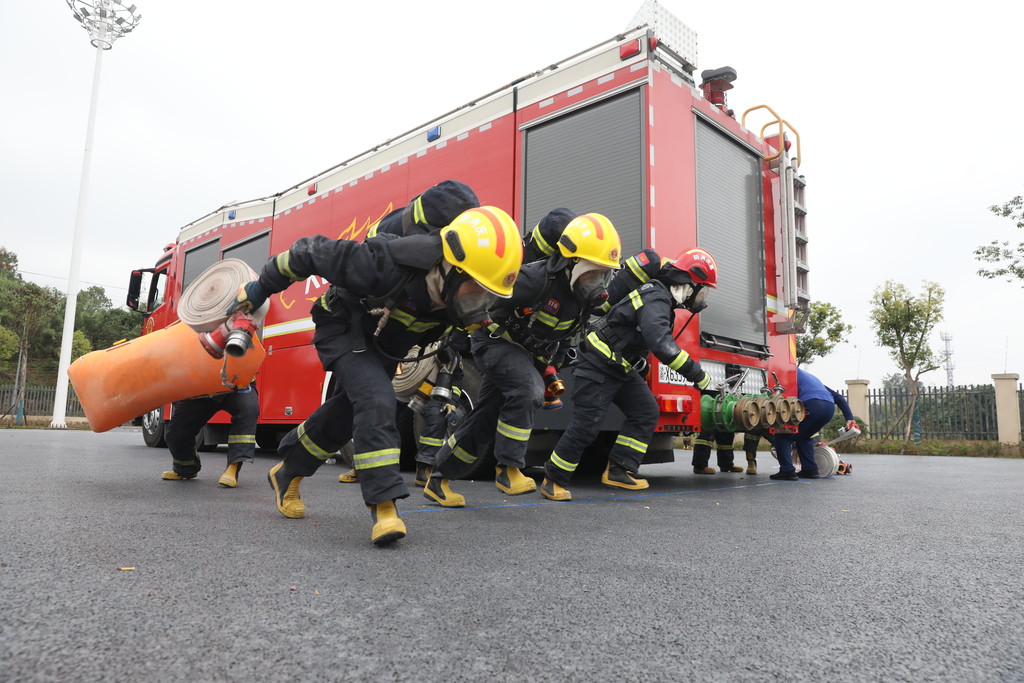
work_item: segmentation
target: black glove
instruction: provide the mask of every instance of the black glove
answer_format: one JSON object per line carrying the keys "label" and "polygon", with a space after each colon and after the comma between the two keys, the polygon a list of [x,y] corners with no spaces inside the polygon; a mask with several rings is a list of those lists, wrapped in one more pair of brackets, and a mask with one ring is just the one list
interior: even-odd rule
{"label": "black glove", "polygon": [[237,311],[252,313],[260,308],[266,301],[269,295],[257,279],[247,283],[239,288],[234,301],[229,306],[227,312],[229,315]]}
{"label": "black glove", "polygon": [[711,376],[705,371],[700,379],[694,382],[695,387],[698,389],[701,395],[716,396],[720,395],[719,390],[711,386]]}

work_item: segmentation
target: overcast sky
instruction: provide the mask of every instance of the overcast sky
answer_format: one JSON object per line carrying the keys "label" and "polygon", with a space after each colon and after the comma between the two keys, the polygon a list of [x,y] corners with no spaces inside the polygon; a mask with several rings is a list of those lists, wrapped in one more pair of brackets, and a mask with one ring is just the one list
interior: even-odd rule
{"label": "overcast sky", "polygon": [[[1024,12],[1018,3],[822,2],[666,2],[662,3],[699,34],[699,70],[731,65],[739,75],[728,101],[737,112],[767,103],[801,132],[809,209],[811,296],[838,306],[855,330],[847,343],[807,368],[835,388],[858,376],[877,386],[896,366],[874,342],[867,316],[872,291],[889,277],[919,291],[922,279],[936,280],[947,289],[946,321],[938,328],[953,335],[956,383],[988,383],[992,373],[1024,372],[1020,284],[980,279],[972,250],[995,239],[1024,240],[1024,233],[986,209],[1024,192],[1020,33]],[[122,304],[130,270],[150,266],[183,225],[227,203],[272,194],[513,80],[605,40],[626,28],[641,0],[520,0],[509,4],[459,0],[374,2],[226,0],[205,3],[135,0],[143,16],[141,26],[104,53],[81,272],[82,285],[103,284],[114,304]],[[0,245],[15,252],[26,278],[65,290],[80,182],[95,51],[64,0],[7,0],[0,3],[0,205]],[[928,384],[945,384],[942,369],[924,376]]]}

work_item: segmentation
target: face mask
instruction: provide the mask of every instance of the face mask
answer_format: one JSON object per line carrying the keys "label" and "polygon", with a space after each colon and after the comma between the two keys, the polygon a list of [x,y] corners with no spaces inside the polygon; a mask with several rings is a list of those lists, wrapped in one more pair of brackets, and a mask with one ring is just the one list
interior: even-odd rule
{"label": "face mask", "polygon": [[460,273],[457,277],[457,281],[450,283],[446,298],[446,307],[453,322],[466,331],[471,332],[491,324],[490,310],[494,305],[498,297],[484,288],[478,283],[467,275]]}
{"label": "face mask", "polygon": [[570,285],[573,293],[588,305],[595,306],[607,299],[607,288],[611,280],[613,271],[605,266],[601,266],[585,260],[581,260],[574,265],[570,278]]}
{"label": "face mask", "polygon": [[683,285],[671,285],[670,291],[674,301],[678,306],[686,308],[691,311],[696,313],[706,307],[705,300],[708,294],[709,288],[702,286],[695,287],[691,284]]}

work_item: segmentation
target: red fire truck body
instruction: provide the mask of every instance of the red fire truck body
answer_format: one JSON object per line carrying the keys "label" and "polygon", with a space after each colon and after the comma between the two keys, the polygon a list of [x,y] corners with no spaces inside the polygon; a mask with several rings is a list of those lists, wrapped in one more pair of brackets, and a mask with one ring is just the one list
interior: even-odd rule
{"label": "red fire truck body", "polygon": [[[765,128],[786,123],[772,117],[760,132],[746,128],[725,110],[723,81],[702,89],[692,79],[693,63],[659,40],[656,27],[641,26],[568,60],[528,76],[272,196],[228,205],[184,227],[153,268],[147,300],[136,306],[147,313],[144,333],[176,321],[176,305],[184,289],[205,269],[222,258],[241,258],[258,272],[269,257],[285,250],[301,236],[320,234],[339,239],[361,240],[374,222],[441,180],[456,179],[471,185],[483,204],[505,208],[526,233],[550,210],[563,205],[579,213],[596,212],[609,216],[622,237],[624,259],[649,246],[668,258],[697,245],[716,256],[720,273],[719,287],[708,299],[709,307],[687,325],[678,340],[718,381],[747,368],[744,393],[758,393],[776,381],[795,390],[795,309],[807,308],[805,240],[800,202],[804,182],[779,135],[762,140]],[[269,447],[322,403],[328,380],[312,345],[311,305],[329,284],[314,276],[273,297],[262,337],[268,354],[257,380],[261,409],[258,443]],[[663,412],[646,462],[671,460],[673,436],[700,430],[699,395],[681,377],[651,357],[649,382]],[[545,457],[568,420],[571,406],[539,415],[531,450]],[[167,409],[147,416],[147,443],[159,441],[160,417],[174,419]],[[612,439],[622,417],[613,407],[606,427]],[[678,331],[689,315],[679,314],[675,323]],[[207,443],[221,440],[208,430]]]}

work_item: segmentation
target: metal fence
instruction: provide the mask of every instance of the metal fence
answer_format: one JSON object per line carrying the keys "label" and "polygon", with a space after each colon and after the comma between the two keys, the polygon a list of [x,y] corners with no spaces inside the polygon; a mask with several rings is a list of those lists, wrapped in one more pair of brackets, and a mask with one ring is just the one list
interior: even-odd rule
{"label": "metal fence", "polygon": [[[28,385],[25,389],[23,412],[27,416],[52,415],[56,394],[56,386],[40,386]],[[0,386],[0,416],[7,414],[12,416],[17,414],[15,386],[11,385]],[[66,416],[73,417],[85,417],[84,412],[72,386],[69,385],[66,409]]]}
{"label": "metal fence", "polygon": [[[868,391],[870,419],[870,439],[903,439],[907,418],[912,420],[911,434],[927,440],[998,440],[995,392],[994,385],[977,385],[952,387],[923,387],[919,392],[917,408],[912,415],[905,414],[912,398],[910,391],[905,389],[877,389]],[[885,433],[898,423],[887,438]]]}

